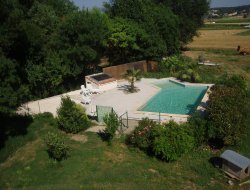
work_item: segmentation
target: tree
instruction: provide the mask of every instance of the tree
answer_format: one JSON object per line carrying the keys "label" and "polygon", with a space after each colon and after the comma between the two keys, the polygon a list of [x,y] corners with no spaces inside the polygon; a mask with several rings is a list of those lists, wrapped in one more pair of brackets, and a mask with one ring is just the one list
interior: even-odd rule
{"label": "tree", "polygon": [[143,50],[143,58],[150,59],[158,59],[165,55],[172,54],[178,52],[179,48],[179,39],[178,19],[172,12],[168,7],[159,6],[151,1],[147,0],[146,1],[138,0],[129,0],[125,1],[121,0],[112,0],[109,5],[106,5],[106,13],[112,18],[122,18],[127,20],[131,20],[135,23],[146,32],[145,39],[136,44]]}
{"label": "tree", "polygon": [[111,145],[113,139],[117,130],[118,130],[119,125],[119,121],[117,115],[113,112],[110,113],[104,116],[103,120],[106,125],[106,127],[104,131],[104,132],[106,136],[106,140],[107,140],[109,145]]}
{"label": "tree", "polygon": [[141,70],[137,70],[133,68],[133,69],[126,70],[128,71],[124,74],[124,78],[130,83],[130,87],[129,90],[130,92],[134,92],[136,91],[134,83],[135,83],[135,82],[140,80],[142,76]]}
{"label": "tree", "polygon": [[57,111],[58,116],[57,121],[58,119],[59,128],[66,132],[67,133],[77,133],[88,128],[90,124],[84,109],[82,106],[78,105],[71,100],[68,96],[61,98],[61,105],[59,109]]}
{"label": "tree", "polygon": [[26,98],[28,95],[28,90],[26,86],[21,84],[21,81],[18,75],[16,62],[6,58],[3,54],[2,56],[0,51],[0,82],[1,80],[0,87],[0,112],[4,113],[8,113],[14,111],[24,100],[28,100]]}
{"label": "tree", "polygon": [[197,35],[197,29],[203,25],[203,20],[209,9],[209,4],[210,2],[206,0],[153,0],[156,4],[163,5],[166,7],[170,8],[177,17],[178,15],[179,21],[179,27],[180,29],[179,38],[182,44],[183,45],[187,44],[190,40],[191,41],[194,35]]}
{"label": "tree", "polygon": [[109,60],[111,64],[117,64],[125,63],[133,61],[140,59],[142,59],[143,55],[143,51],[142,44],[147,42],[148,38],[148,37],[145,31],[138,26],[135,22],[129,20],[118,18],[114,18],[116,19],[111,19],[109,23],[109,32],[105,41],[106,41],[107,55],[108,53]]}
{"label": "tree", "polygon": [[209,96],[209,100],[207,109],[208,131],[208,136],[212,139],[218,139],[223,141],[225,145],[231,144],[235,144],[243,134],[246,128],[245,122],[246,114],[246,105],[247,101],[246,98],[246,94],[239,87],[233,86],[235,87],[230,87],[223,85],[216,85],[211,88],[211,93]]}

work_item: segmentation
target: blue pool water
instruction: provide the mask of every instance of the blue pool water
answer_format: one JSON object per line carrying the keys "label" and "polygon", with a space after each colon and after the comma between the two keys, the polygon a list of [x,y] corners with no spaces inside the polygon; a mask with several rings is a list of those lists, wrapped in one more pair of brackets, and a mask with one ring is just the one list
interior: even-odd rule
{"label": "blue pool water", "polygon": [[152,112],[157,112],[175,114],[192,114],[197,108],[205,94],[207,90],[207,86],[187,86],[168,80],[162,80],[154,83],[154,86],[155,85],[161,88],[161,91],[158,93],[147,102],[140,110],[141,111]]}

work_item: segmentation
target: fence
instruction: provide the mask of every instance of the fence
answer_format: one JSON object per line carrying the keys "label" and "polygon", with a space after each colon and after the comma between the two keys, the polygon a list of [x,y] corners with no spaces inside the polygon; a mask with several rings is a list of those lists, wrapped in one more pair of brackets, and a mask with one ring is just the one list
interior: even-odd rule
{"label": "fence", "polygon": [[133,68],[135,69],[139,69],[144,72],[153,71],[157,71],[158,69],[158,62],[154,61],[148,61],[144,60],[142,61],[134,62],[123,64],[120,65],[103,68],[103,73],[107,74],[117,79],[121,79],[123,74],[128,70]]}
{"label": "fence", "polygon": [[99,122],[103,122],[103,117],[107,114],[112,113],[114,111],[112,107],[106,106],[97,106],[99,105],[96,106],[97,120]]}

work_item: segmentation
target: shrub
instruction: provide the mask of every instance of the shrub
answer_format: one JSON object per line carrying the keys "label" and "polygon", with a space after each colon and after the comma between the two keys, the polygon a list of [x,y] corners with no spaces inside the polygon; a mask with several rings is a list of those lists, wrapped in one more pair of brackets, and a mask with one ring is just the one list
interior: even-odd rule
{"label": "shrub", "polygon": [[69,148],[65,143],[65,142],[64,138],[60,135],[55,133],[50,132],[45,136],[44,140],[47,146],[47,151],[50,157],[58,161],[60,161],[67,158],[69,154]]}
{"label": "shrub", "polygon": [[157,123],[147,118],[144,118],[143,120],[139,122],[139,124],[135,129],[133,132],[128,138],[129,143],[136,147],[140,148],[142,150],[146,151],[150,148],[152,141],[152,137],[151,132],[153,128],[157,126]]}
{"label": "shrub", "polygon": [[152,145],[152,150],[154,154],[154,155],[163,160],[168,161],[173,161],[178,159],[182,154],[186,153],[194,147],[194,139],[188,132],[188,128],[186,128],[186,125],[179,125],[176,123],[172,121],[171,121],[167,124],[158,126],[158,127],[153,128],[152,134],[153,138]]}
{"label": "shrub", "polygon": [[67,133],[77,133],[88,128],[90,125],[90,123],[84,109],[81,105],[78,105],[74,102],[67,96],[61,98],[61,105],[59,109],[57,111],[58,116],[57,120],[59,125],[59,128],[66,132]]}
{"label": "shrub", "polygon": [[112,112],[104,116],[103,120],[106,125],[105,132],[104,130],[106,137],[107,142],[108,140],[108,144],[112,145],[111,144],[113,137],[114,139],[115,133],[117,130],[119,126],[119,121],[116,114]]}
{"label": "shrub", "polygon": [[218,139],[222,140],[226,144],[235,144],[244,132],[246,128],[245,124],[246,114],[246,103],[247,105],[246,93],[239,88],[235,86],[231,87],[223,85],[216,85],[211,88],[211,93],[209,97],[209,100],[207,109],[208,117],[207,116],[209,126],[208,134],[210,138],[214,139]]}
{"label": "shrub", "polygon": [[197,70],[192,69],[189,69],[181,71],[178,77],[179,79],[183,81],[194,82],[199,82],[201,81],[201,77],[199,75],[196,71]]}
{"label": "shrub", "polygon": [[184,64],[184,59],[180,56],[175,56],[177,55],[169,57],[163,58],[164,59],[160,62],[159,66],[159,70],[164,73],[169,73],[170,75],[174,75],[173,74],[185,69],[186,67],[185,62]]}
{"label": "shrub", "polygon": [[188,122],[191,130],[192,131],[192,135],[194,138],[195,144],[197,147],[199,146],[207,143],[207,121],[199,115],[198,114],[194,114],[189,120]]}

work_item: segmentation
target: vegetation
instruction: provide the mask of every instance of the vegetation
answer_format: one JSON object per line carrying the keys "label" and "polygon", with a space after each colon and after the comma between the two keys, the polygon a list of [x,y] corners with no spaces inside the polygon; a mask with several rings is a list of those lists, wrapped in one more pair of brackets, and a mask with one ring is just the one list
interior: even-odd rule
{"label": "vegetation", "polygon": [[208,135],[210,138],[223,140],[221,141],[226,145],[230,144],[234,144],[239,141],[246,129],[245,121],[246,115],[246,102],[247,104],[246,96],[246,92],[244,80],[240,79],[237,77],[232,77],[234,78],[228,79],[227,84],[222,86],[216,85],[210,90],[212,91],[209,97],[209,101],[207,110],[208,114]]}
{"label": "vegetation", "polygon": [[119,121],[117,115],[113,112],[110,113],[104,116],[103,120],[106,126],[106,127],[104,131],[106,139],[109,145],[113,144],[112,143],[112,141],[118,129],[119,125]]}
{"label": "vegetation", "polygon": [[152,150],[155,156],[156,156],[163,160],[170,161],[174,161],[178,159],[181,155],[190,151],[194,146],[194,138],[189,134],[187,125],[179,125],[176,123],[172,121],[168,122],[170,123],[163,125],[165,126],[160,126],[153,129],[152,134],[153,138],[152,143]]}
{"label": "vegetation", "polygon": [[201,82],[201,78],[198,72],[198,66],[189,58],[185,56],[176,55],[174,56],[170,56],[162,59],[160,63],[159,64],[159,72],[155,73],[148,73],[144,74],[144,77],[155,78],[161,78],[168,77],[170,76],[175,77],[183,81],[194,82]]}
{"label": "vegetation", "polygon": [[235,18],[230,18],[230,17],[226,19],[222,18],[223,19],[216,19],[216,22],[219,23],[241,23],[250,22],[250,18],[237,18],[239,19]]}
{"label": "vegetation", "polygon": [[194,146],[194,139],[188,130],[189,129],[187,125],[179,125],[173,121],[163,125],[157,124],[153,121],[151,121],[147,118],[139,122],[138,127],[134,131],[129,137],[128,142],[134,146],[140,148],[140,149],[152,154],[157,157],[163,160],[168,161],[174,161],[178,159],[182,154],[186,153],[191,150]]}
{"label": "vegetation", "polygon": [[243,29],[243,27],[239,24],[204,24],[204,26],[200,29],[203,30],[230,30]]}
{"label": "vegetation", "polygon": [[250,30],[246,30],[248,31],[244,31],[237,34],[237,35],[244,36],[250,36]]}
{"label": "vegetation", "polygon": [[[212,141],[218,144],[218,140],[222,140],[224,144],[234,144],[230,148],[246,156],[250,156],[249,101],[249,91],[243,76],[224,77],[224,74],[242,74],[250,85],[250,76],[248,70],[249,57],[239,57],[233,50],[221,50],[224,46],[234,48],[226,43],[221,43],[221,37],[207,41],[214,43],[214,49],[192,49],[196,59],[200,53],[205,51],[205,56],[213,61],[225,63],[219,67],[196,66],[188,61],[181,61],[182,57],[177,59],[171,66],[163,62],[164,72],[154,74],[160,77],[172,75],[179,76],[182,72],[192,69],[200,74],[202,80],[209,83],[217,83],[212,90],[208,111],[208,116],[204,118],[196,115],[190,118],[189,123],[178,125],[172,122],[168,124],[160,125],[146,119],[142,121],[129,138],[129,143],[155,157],[147,156],[136,148],[124,146],[123,139],[113,138],[116,124],[115,119],[108,119],[106,133],[111,136],[113,146],[108,146],[100,140],[98,135],[90,133],[82,133],[88,140],[84,143],[69,138],[61,139],[61,132],[57,126],[65,124],[69,126],[65,131],[77,132],[88,126],[85,112],[65,97],[66,105],[61,111],[57,121],[50,113],[40,114],[33,117],[10,114],[18,105],[27,100],[56,94],[68,89],[73,88],[71,83],[76,83],[79,77],[85,74],[97,70],[98,58],[107,53],[113,65],[121,61],[153,58],[158,59],[163,56],[172,54],[179,51],[179,47],[189,41],[200,24],[200,19],[206,7],[205,1],[133,1],[133,7],[130,1],[112,1],[106,15],[97,10],[79,10],[69,1],[64,0],[28,1],[20,1],[10,0],[1,2],[0,9],[1,30],[0,41],[1,78],[0,91],[0,119],[1,123],[0,134],[0,171],[0,189],[60,189],[64,188],[111,189],[161,189],[167,187],[171,189],[226,189],[230,188],[227,183],[228,179],[209,162],[214,157],[219,156],[222,150],[212,151],[208,145]],[[73,147],[69,157],[62,163],[54,162],[49,159],[45,150],[49,148],[49,153],[59,160],[68,154],[68,147]],[[246,35],[239,39],[231,40],[233,44],[237,41],[236,45],[249,42]],[[239,187],[236,182],[232,189],[249,189],[249,183]],[[116,13],[111,12],[116,4],[120,8]],[[171,163],[161,162],[154,157],[168,161],[177,160]],[[47,143],[52,146],[46,147],[43,138]],[[59,149],[54,149],[55,145],[59,145]],[[229,33],[222,33],[223,37]],[[237,35],[230,34],[232,38]],[[170,61],[174,60],[171,56]],[[105,175],[109,171],[109,175]]]}
{"label": "vegetation", "polygon": [[136,90],[134,83],[135,85],[135,82],[140,80],[142,76],[141,70],[137,70],[133,68],[134,69],[131,69],[127,70],[127,71],[124,75],[123,77],[130,83],[129,92],[133,92],[132,93],[137,91],[137,88]]}
{"label": "vegetation", "polygon": [[83,107],[79,105],[78,105],[74,102],[67,96],[61,98],[61,105],[59,109],[57,111],[58,117],[57,119],[60,130],[61,129],[67,133],[77,133],[88,128],[90,125],[90,123]]}
{"label": "vegetation", "polygon": [[134,130],[131,135],[128,136],[127,143],[139,148],[140,149],[147,152],[151,152],[150,151],[152,140],[152,129],[156,127],[157,127],[157,123],[153,121],[148,118],[144,118],[143,120],[139,121],[139,123],[138,125]]}
{"label": "vegetation", "polygon": [[58,161],[60,161],[67,158],[69,155],[69,148],[65,143],[64,137],[63,136],[56,133],[48,132],[49,133],[45,136],[44,141],[45,142],[47,147],[47,151],[50,157]]}

